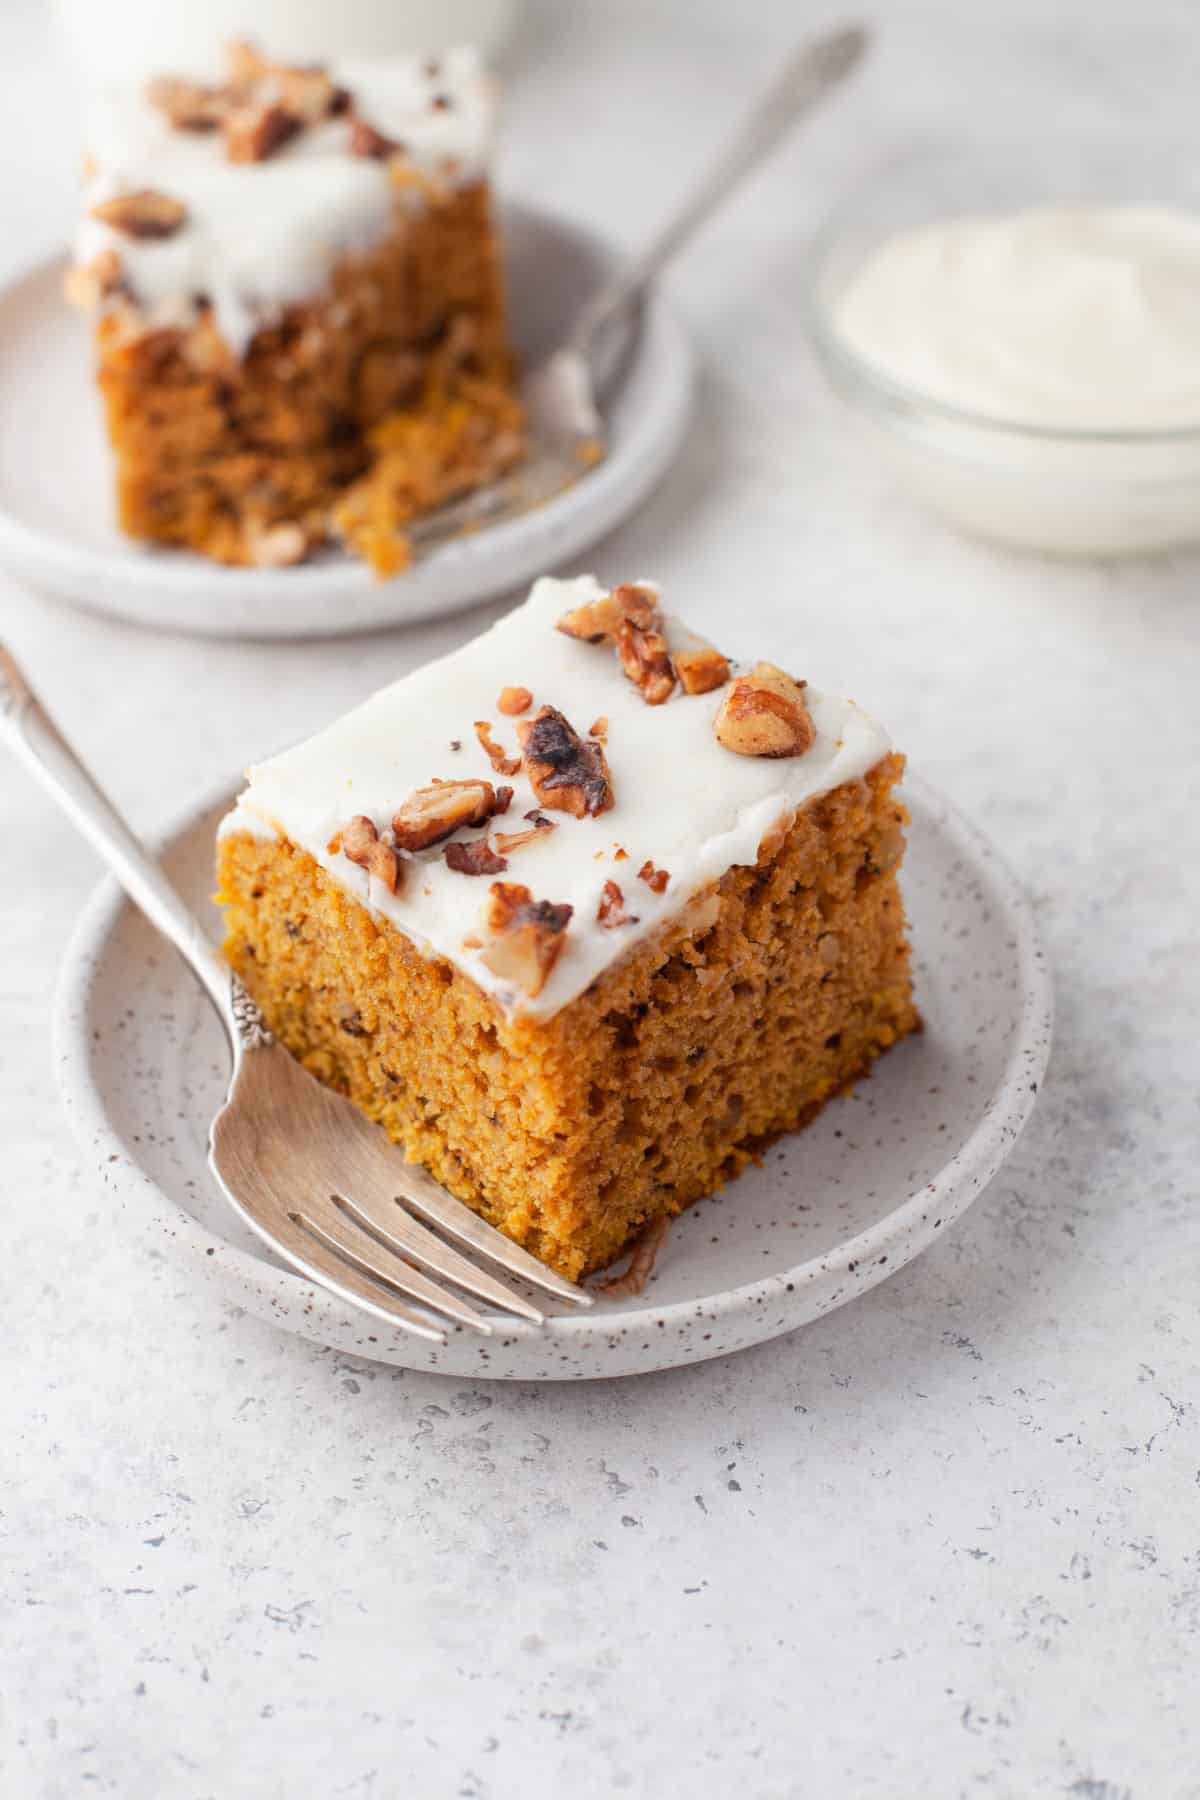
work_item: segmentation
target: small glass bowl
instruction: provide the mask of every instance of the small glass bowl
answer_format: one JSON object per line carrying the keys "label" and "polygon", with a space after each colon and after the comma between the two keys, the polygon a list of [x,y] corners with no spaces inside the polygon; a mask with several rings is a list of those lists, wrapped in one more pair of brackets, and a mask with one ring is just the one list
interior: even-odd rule
{"label": "small glass bowl", "polygon": [[896,157],[820,230],[810,253],[806,297],[807,323],[819,360],[869,441],[910,492],[962,528],[997,542],[1059,555],[1112,557],[1157,552],[1200,541],[1200,425],[1165,429],[1058,429],[1021,424],[950,406],[876,368],[840,335],[835,314],[846,285],[875,247],[894,234],[956,215],[1014,211],[1041,204],[1172,204],[1200,212],[1200,178],[1193,153],[1182,148],[1073,140],[1056,151],[1017,142],[980,149],[925,144]]}

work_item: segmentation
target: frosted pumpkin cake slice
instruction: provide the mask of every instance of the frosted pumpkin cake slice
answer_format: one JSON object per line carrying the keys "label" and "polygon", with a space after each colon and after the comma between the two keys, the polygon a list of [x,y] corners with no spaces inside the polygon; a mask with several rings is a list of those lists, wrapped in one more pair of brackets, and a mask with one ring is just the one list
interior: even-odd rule
{"label": "frosted pumpkin cake slice", "polygon": [[852,703],[827,697],[766,661],[738,668],[664,612],[651,584],[605,588],[589,578],[538,581],[525,604],[458,651],[386,688],[315,737],[256,768],[219,834],[219,876],[230,960],[282,1041],[318,1077],[346,1094],[457,1197],[572,1279],[607,1265],[643,1228],[675,1214],[737,1173],[766,1137],[796,1128],[916,1024],[898,872],[905,812],[893,790],[904,765],[882,730]]}
{"label": "frosted pumpkin cake slice", "polygon": [[300,561],[332,534],[386,575],[404,564],[411,518],[504,472],[524,454],[523,421],[508,344],[489,182],[494,110],[492,82],[471,50],[302,67],[273,61],[245,42],[230,45],[223,80],[170,76],[98,93],[89,109],[84,202],[67,294],[94,317],[97,371],[115,463],[118,517],[125,532],[156,544],[186,547],[230,564],[284,565]]}

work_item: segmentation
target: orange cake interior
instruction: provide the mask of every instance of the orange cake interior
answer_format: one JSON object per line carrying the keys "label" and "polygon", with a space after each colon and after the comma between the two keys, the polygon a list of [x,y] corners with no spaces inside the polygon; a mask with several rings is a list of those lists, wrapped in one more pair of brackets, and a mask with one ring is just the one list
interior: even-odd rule
{"label": "orange cake interior", "polygon": [[[876,728],[793,682],[804,752],[729,748],[796,725],[783,715],[789,677],[766,663],[695,693],[677,679],[664,703],[646,703],[647,675],[633,681],[608,644],[554,636],[554,620],[603,591],[585,583],[539,583],[530,602],[475,645],[395,686],[306,747],[258,770],[219,842],[219,879],[231,961],[280,1039],[317,1077],[347,1095],[450,1191],[562,1274],[576,1278],[605,1267],[648,1226],[720,1187],[772,1136],[798,1127],[916,1025],[899,875],[905,811],[894,789],[904,766]],[[456,766],[469,750],[476,676],[492,685],[519,664],[530,678],[517,738],[526,748],[504,811],[492,768],[444,787],[492,786],[491,816],[410,850],[412,800],[389,829],[373,801],[395,769],[384,729],[418,713],[417,736],[428,730],[430,707],[417,698],[424,675],[437,710],[447,693],[461,698],[425,755]],[[669,757],[673,736],[707,765],[696,772],[705,812],[692,821],[698,835],[727,824],[751,850],[716,874],[703,836],[689,869],[687,824],[658,830],[661,865],[648,854],[656,807],[621,791],[652,741]],[[545,780],[544,712],[590,712],[600,694],[607,704],[579,766],[554,764],[585,789],[598,747],[611,802],[593,814],[555,812],[571,785]],[[646,587],[654,612],[646,635],[674,641]],[[450,808],[434,783],[419,806]],[[316,769],[326,769],[329,793],[317,804]],[[319,834],[344,813],[343,830],[320,843]],[[707,762],[730,790],[714,795]],[[533,647],[545,635],[541,681]],[[524,894],[514,921],[508,890]],[[525,825],[528,811],[557,824]]]}
{"label": "orange cake interior", "polygon": [[408,520],[510,468],[524,455],[523,422],[505,324],[501,268],[486,171],[490,116],[486,78],[466,53],[357,70],[299,69],[268,62],[247,45],[234,45],[225,82],[213,86],[168,77],[99,108],[81,233],[67,292],[95,314],[98,375],[115,462],[118,520],[127,532],[152,543],[190,548],[225,563],[280,565],[298,561],[334,536],[386,574],[404,566]]}

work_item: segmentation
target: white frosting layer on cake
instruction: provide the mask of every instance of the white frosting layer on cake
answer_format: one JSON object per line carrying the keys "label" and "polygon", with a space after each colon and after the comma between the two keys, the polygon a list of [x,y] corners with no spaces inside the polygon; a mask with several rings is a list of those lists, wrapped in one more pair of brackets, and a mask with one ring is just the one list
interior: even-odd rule
{"label": "white frosting layer on cake", "polygon": [[[388,231],[397,197],[385,161],[351,154],[349,118],[337,117],[304,131],[263,162],[238,164],[227,159],[221,133],[175,130],[139,90],[109,90],[96,97],[87,126],[86,146],[94,171],[85,187],[83,217],[74,247],[77,264],[86,265],[105,249],[115,249],[148,325],[184,325],[192,316],[197,294],[210,298],[220,332],[236,355],[243,354],[254,331],[286,305],[311,298],[322,291],[341,257],[368,248]],[[445,186],[468,185],[486,173],[493,133],[494,89],[475,52],[463,47],[431,60],[419,57],[334,65],[330,77],[353,95],[355,108],[375,129],[404,146],[406,160]],[[164,239],[137,239],[89,217],[92,206],[121,194],[145,189],[163,192],[188,207],[187,223]]]}
{"label": "white frosting layer on cake", "polygon": [[[221,831],[278,832],[311,854],[342,886],[429,953],[445,956],[509,1011],[549,1017],[578,996],[597,976],[734,865],[754,865],[763,836],[805,803],[870,770],[891,749],[887,734],[853,703],[805,690],[817,737],[805,755],[781,760],[740,756],[719,745],[712,728],[723,690],[691,697],[678,689],[665,704],[650,707],[623,673],[611,644],[585,644],[554,629],[561,614],[606,592],[590,576],[571,581],[539,580],[526,603],[463,648],[384,689],[321,733],[250,771],[249,784]],[[493,740],[515,755],[517,721],[499,713],[496,697],[505,685],[530,688],[534,706],[556,706],[582,736],[598,718],[608,718],[606,750],[615,801],[610,811],[583,819],[543,808],[558,827],[510,854],[503,880],[527,885],[535,898],[574,907],[564,949],[541,994],[531,1000],[495,977],[463,938],[480,936],[492,878],[451,871],[439,844],[406,861],[403,890],[395,896],[327,844],[357,814],[367,814],[382,832],[409,793],[435,779],[481,778],[514,786],[512,807],[486,829],[491,834],[524,830],[523,814],[539,805],[525,775],[497,776],[477,740],[473,721],[491,720]],[[606,930],[596,920],[605,881],[616,881],[637,923]],[[664,893],[656,895],[637,873],[647,859],[671,875]],[[681,648],[686,634],[667,616],[667,641]]]}

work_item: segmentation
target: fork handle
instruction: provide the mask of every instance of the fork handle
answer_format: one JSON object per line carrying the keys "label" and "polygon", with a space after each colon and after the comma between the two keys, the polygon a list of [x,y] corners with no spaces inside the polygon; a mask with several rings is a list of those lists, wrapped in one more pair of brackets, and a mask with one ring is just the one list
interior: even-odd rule
{"label": "fork handle", "polygon": [[735,137],[682,206],[644,251],[586,302],[571,331],[567,347],[586,357],[599,333],[619,314],[642,299],[667,262],[686,244],[742,180],[809,111],[858,64],[869,42],[869,33],[860,26],[848,26],[826,34],[795,52],[747,117]]}
{"label": "fork handle", "polygon": [[14,749],[99,854],[131,900],[182,955],[205,988],[234,1044],[236,1040],[231,971],[219,961],[200,925],[156,862],[150,857],[47,714],[14,657],[0,641],[0,736]]}

